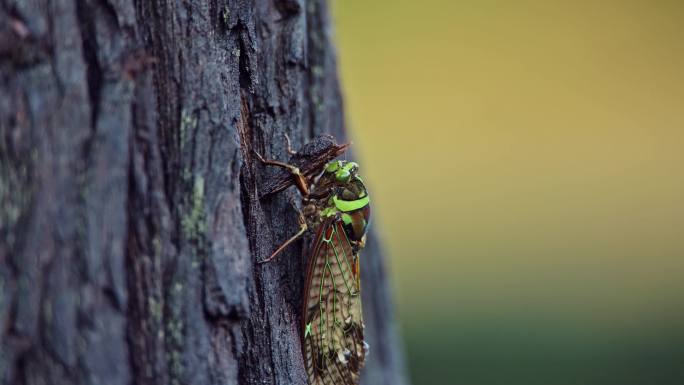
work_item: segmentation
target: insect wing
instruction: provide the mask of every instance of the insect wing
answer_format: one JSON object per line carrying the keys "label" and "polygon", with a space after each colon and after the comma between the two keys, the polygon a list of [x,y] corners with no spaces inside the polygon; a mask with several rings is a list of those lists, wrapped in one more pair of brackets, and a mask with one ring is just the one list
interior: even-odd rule
{"label": "insect wing", "polygon": [[304,356],[310,385],[355,385],[359,383],[359,377],[365,356],[358,262],[358,255],[354,255],[351,243],[347,237],[340,219],[329,218],[320,226],[312,246],[306,284],[304,310]]}

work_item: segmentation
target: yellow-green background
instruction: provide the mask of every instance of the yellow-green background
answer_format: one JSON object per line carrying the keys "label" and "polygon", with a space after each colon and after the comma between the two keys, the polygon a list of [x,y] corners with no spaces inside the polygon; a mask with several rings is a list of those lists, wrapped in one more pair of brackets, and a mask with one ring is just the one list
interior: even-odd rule
{"label": "yellow-green background", "polygon": [[349,126],[373,198],[374,214],[386,244],[413,384],[684,384],[684,47],[684,1],[443,1],[335,0],[333,12]]}

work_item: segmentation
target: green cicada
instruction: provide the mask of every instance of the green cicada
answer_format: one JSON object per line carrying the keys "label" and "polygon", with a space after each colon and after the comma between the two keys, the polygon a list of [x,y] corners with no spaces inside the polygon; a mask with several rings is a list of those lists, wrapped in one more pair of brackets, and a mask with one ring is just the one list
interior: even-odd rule
{"label": "green cicada", "polygon": [[336,160],[327,163],[313,178],[303,175],[297,167],[276,161],[266,160],[258,156],[264,163],[288,169],[303,197],[302,202],[303,209],[300,213],[300,231],[281,246],[268,258],[262,262],[268,262],[287,246],[310,229],[314,232],[314,239],[310,247],[303,303],[302,346],[303,354],[310,385],[352,385],[359,384],[360,373],[368,348],[363,336],[364,328],[360,292],[359,252],[364,246],[370,215],[369,196],[362,180],[358,174],[358,163]]}

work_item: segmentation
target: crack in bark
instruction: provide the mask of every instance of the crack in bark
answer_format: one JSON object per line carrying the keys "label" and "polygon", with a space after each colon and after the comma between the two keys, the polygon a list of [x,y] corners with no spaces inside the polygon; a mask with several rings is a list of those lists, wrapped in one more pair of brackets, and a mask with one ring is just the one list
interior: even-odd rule
{"label": "crack in bark", "polygon": [[99,62],[97,54],[99,49],[97,39],[97,33],[95,25],[96,16],[92,4],[87,0],[77,0],[76,5],[77,16],[81,33],[82,49],[83,59],[87,67],[87,83],[91,109],[91,126],[95,129],[99,112],[103,78],[103,70]]}

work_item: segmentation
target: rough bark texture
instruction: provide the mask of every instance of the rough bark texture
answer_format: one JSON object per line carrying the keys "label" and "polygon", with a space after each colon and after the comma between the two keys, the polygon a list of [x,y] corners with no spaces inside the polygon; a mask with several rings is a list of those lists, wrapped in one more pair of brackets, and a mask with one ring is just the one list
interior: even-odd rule
{"label": "rough bark texture", "polygon": [[[326,2],[317,1],[137,0],[0,0],[0,324],[0,379],[7,384],[305,384],[300,344],[300,314],[304,264],[301,241],[270,264],[255,265],[297,229],[296,216],[287,200],[295,190],[259,199],[260,184],[275,172],[257,163],[253,149],[272,158],[287,159],[284,132],[299,146],[317,134],[329,133],[344,141],[344,123]],[[362,258],[365,315],[371,352],[364,375],[365,384],[403,384],[405,379],[378,239],[372,235]]]}

